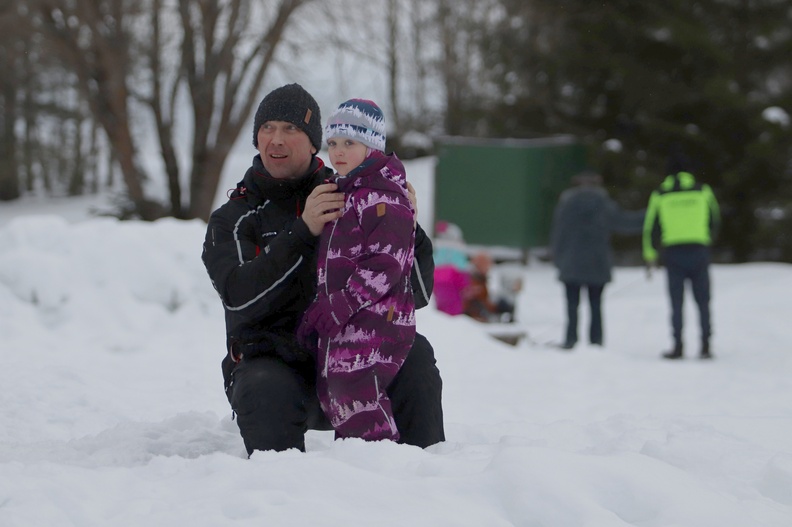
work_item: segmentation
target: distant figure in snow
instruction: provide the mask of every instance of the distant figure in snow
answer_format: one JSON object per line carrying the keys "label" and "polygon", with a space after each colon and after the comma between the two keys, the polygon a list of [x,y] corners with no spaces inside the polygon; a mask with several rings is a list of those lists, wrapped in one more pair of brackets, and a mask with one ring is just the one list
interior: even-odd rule
{"label": "distant figure in snow", "polygon": [[661,252],[660,257],[666,268],[671,311],[673,348],[661,356],[667,359],[680,359],[684,356],[682,334],[684,289],[686,280],[690,282],[693,295],[699,311],[700,331],[700,343],[699,356],[703,359],[711,358],[710,338],[712,334],[710,308],[710,279],[709,275],[710,255],[710,246],[717,232],[720,222],[719,205],[709,185],[697,182],[692,172],[691,162],[684,154],[676,153],[670,158],[667,170],[668,175],[650,197],[643,229],[643,256],[648,266],[656,265],[658,261],[658,248]]}
{"label": "distant figure in snow", "polygon": [[434,250],[434,296],[437,309],[449,315],[459,315],[464,313],[464,294],[470,282],[470,264],[463,235],[458,225],[445,221],[438,221],[435,227]]}
{"label": "distant figure in snow", "polygon": [[602,347],[604,341],[602,315],[602,297],[605,285],[611,281],[612,259],[610,240],[612,233],[640,233],[643,219],[643,212],[624,212],[609,196],[602,184],[602,178],[598,173],[584,172],[572,177],[572,187],[562,193],[554,212],[551,239],[553,261],[559,272],[558,279],[564,284],[566,300],[567,323],[565,338],[561,347],[568,350],[573,348],[578,340],[578,311],[581,290],[586,289],[590,310],[589,343]]}
{"label": "distant figure in snow", "polygon": [[464,293],[464,310],[465,314],[481,322],[489,323],[494,322],[514,322],[515,302],[516,295],[522,288],[522,280],[511,280],[509,284],[510,288],[506,295],[500,295],[494,296],[490,294],[489,285],[490,271],[493,265],[492,255],[485,251],[480,251],[470,256],[471,270],[469,283]]}

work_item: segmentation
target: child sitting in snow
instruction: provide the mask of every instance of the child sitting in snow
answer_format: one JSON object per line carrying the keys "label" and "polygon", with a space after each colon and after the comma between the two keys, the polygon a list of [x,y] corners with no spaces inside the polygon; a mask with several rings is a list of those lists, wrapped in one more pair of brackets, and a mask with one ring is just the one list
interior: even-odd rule
{"label": "child sitting in snow", "polygon": [[433,256],[435,264],[434,275],[434,298],[437,309],[450,315],[459,315],[465,312],[465,293],[470,284],[470,263],[461,229],[456,224],[445,221],[438,221],[435,227],[434,252]]}
{"label": "child sitting in snow", "polygon": [[298,332],[302,341],[317,350],[317,388],[319,400],[338,437],[358,437],[367,440],[400,439],[386,389],[398,372],[412,346],[415,335],[415,312],[410,277],[414,254],[414,210],[408,194],[404,165],[394,154],[385,155],[385,125],[381,109],[370,100],[352,99],[341,104],[330,117],[325,129],[331,163],[337,172],[333,181],[345,195],[343,215],[335,221],[326,223],[319,242],[317,298],[305,313]]}

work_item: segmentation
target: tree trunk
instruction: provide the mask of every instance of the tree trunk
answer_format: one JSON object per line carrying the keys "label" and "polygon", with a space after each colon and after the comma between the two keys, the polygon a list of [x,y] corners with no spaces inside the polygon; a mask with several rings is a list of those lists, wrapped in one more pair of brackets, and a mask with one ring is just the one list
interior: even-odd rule
{"label": "tree trunk", "polygon": [[[18,141],[16,133],[16,123],[19,111],[17,103],[19,76],[12,45],[13,40],[3,35],[0,44],[0,66],[3,72],[0,82],[0,107],[3,111],[0,117],[0,201],[9,201],[20,197],[20,191],[17,167],[18,163],[15,153],[17,149]],[[6,28],[0,26],[0,31]]]}
{"label": "tree trunk", "polygon": [[[8,201],[17,199],[20,195],[16,155],[17,141],[15,128],[17,109],[16,100],[17,92],[13,76],[3,78],[2,85],[3,91],[0,99],[3,103],[2,128],[0,132],[0,201]],[[9,71],[5,61],[0,61],[4,66],[5,71]]]}
{"label": "tree trunk", "polygon": [[[222,7],[212,3],[200,3],[195,7],[192,0],[180,0],[180,10],[185,36],[181,51],[182,66],[185,72],[193,110],[194,132],[192,147],[192,167],[190,173],[190,205],[185,218],[200,218],[208,222],[225,161],[242,127],[252,121],[253,113],[264,78],[274,60],[276,50],[281,42],[292,16],[307,1],[303,0],[283,0],[271,8],[272,14],[266,27],[257,29],[256,33],[261,35],[255,46],[250,47],[251,42],[240,39],[251,26],[250,5],[242,0],[232,0]],[[225,15],[230,28],[225,35],[225,40],[217,39],[216,24]],[[198,55],[199,49],[212,51]],[[195,13],[200,13],[200,19],[196,20]]]}
{"label": "tree trunk", "polygon": [[202,163],[194,165],[191,177],[191,194],[193,198],[191,202],[190,217],[197,218],[207,221],[212,211],[218,185],[226,158],[231,147],[229,142],[226,151],[221,151],[217,148],[203,159]]}

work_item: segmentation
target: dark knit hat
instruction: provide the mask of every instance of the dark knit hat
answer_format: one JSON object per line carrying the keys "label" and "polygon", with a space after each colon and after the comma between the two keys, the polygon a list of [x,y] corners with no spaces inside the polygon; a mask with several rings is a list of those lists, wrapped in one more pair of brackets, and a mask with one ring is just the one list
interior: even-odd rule
{"label": "dark knit hat", "polygon": [[295,125],[304,131],[317,151],[321,150],[322,130],[320,110],[316,101],[303,87],[295,83],[277,88],[264,97],[259,106],[254,119],[253,145],[259,147],[257,138],[259,130],[264,122],[271,121],[285,121]]}
{"label": "dark knit hat", "polygon": [[357,141],[375,150],[384,151],[386,142],[386,134],[384,118],[381,110],[373,101],[362,99],[351,99],[340,104],[330,117],[325,128],[325,133],[328,139],[335,137],[346,137]]}

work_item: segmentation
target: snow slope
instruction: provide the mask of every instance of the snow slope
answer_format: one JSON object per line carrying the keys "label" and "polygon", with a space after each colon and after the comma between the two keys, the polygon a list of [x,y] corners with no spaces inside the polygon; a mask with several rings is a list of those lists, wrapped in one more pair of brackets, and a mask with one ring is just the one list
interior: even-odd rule
{"label": "snow slope", "polygon": [[[789,325],[792,266],[775,263],[713,267],[714,361],[695,359],[696,315],[688,297],[686,337],[693,356],[675,363],[658,357],[670,340],[664,275],[647,278],[640,268],[617,268],[604,296],[605,348],[580,346],[568,353],[543,344],[563,335],[563,291],[551,266],[535,263],[521,269],[525,284],[517,313],[530,338],[513,348],[490,338],[483,326],[463,317],[449,317],[429,307],[419,312],[419,329],[433,343],[443,377],[447,441],[424,450],[385,442],[334,441],[330,432],[309,432],[306,452],[257,452],[248,460],[223,392],[220,365],[225,341],[221,306],[199,259],[205,226],[199,221],[120,222],[74,210],[71,201],[0,205],[0,429],[0,525],[4,527],[61,526],[375,525],[456,526],[657,526],[727,527],[792,526],[792,367]],[[422,214],[430,215],[431,191],[422,178],[431,161],[408,163],[408,178],[421,183]]]}

